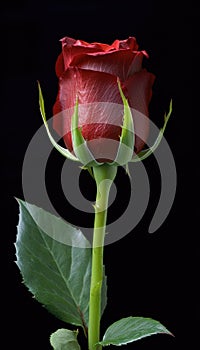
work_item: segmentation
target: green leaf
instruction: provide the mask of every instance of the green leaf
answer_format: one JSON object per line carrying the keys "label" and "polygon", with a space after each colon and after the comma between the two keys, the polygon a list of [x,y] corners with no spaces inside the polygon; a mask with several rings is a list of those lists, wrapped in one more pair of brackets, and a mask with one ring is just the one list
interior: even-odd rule
{"label": "green leaf", "polygon": [[[23,278],[25,284],[38,301],[42,303],[50,312],[63,321],[79,326],[82,326],[85,332],[87,331],[89,304],[89,294],[91,274],[91,251],[90,244],[79,230],[62,220],[40,208],[18,199],[20,207],[20,213],[16,246],[17,265],[21,271]],[[57,232],[62,234],[71,245],[67,245],[63,243],[59,242],[60,237],[56,235]],[[49,228],[48,234],[43,231],[45,227]],[[105,309],[106,298],[106,294],[103,297]],[[82,248],[77,247],[77,242],[81,244]]]}
{"label": "green leaf", "polygon": [[151,335],[161,333],[172,335],[161,323],[155,320],[149,318],[135,317],[128,317],[120,320],[114,323],[107,329],[102,341],[98,343],[102,345],[102,346],[115,345],[117,346],[129,343]]}
{"label": "green leaf", "polygon": [[169,119],[171,115],[172,111],[172,99],[170,102],[169,110],[167,116],[165,113],[164,118],[164,126],[161,128],[157,138],[154,143],[151,147],[145,150],[143,150],[130,161],[132,162],[136,162],[141,161],[145,159],[151,155],[157,148],[159,145],[161,141],[166,127]]}
{"label": "green leaf", "polygon": [[78,331],[72,331],[65,329],[58,329],[57,331],[50,335],[50,343],[52,346],[54,350],[80,350],[80,347],[77,340]]}
{"label": "green leaf", "polygon": [[46,118],[45,108],[44,105],[44,101],[41,88],[39,83],[38,81],[39,97],[39,103],[41,115],[43,120],[44,124],[45,127],[50,140],[52,144],[59,152],[60,153],[67,158],[74,161],[79,161],[68,149],[64,148],[57,143],[52,136],[50,132],[48,124]]}
{"label": "green leaf", "polygon": [[[34,205],[28,203],[18,199],[20,210],[16,248],[17,264],[22,274],[24,282],[36,299],[40,302],[53,314],[58,318],[68,323],[83,327],[84,331],[87,332],[88,319],[89,315],[89,302],[91,271],[91,261],[92,257],[90,244],[79,229],[74,227],[65,221]],[[102,315],[107,303],[107,294],[106,277],[104,273],[102,292]]]}

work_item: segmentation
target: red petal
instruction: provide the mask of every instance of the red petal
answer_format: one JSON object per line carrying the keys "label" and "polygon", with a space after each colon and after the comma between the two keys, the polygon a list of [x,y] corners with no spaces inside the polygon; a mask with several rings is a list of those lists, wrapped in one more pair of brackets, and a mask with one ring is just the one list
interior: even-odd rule
{"label": "red petal", "polygon": [[62,47],[66,46],[64,45],[71,46],[76,43],[76,39],[74,39],[70,37],[65,37],[60,40],[62,43]]}
{"label": "red petal", "polygon": [[[71,127],[70,122],[71,120],[67,117],[67,113],[64,111],[67,109],[74,106],[75,105],[76,95],[76,90],[75,79],[72,79],[71,74],[72,76],[71,71],[67,70],[69,71],[65,71],[59,81],[59,89],[55,104],[54,103],[53,110],[53,116],[54,114],[53,122],[53,126],[54,128],[61,137],[65,134],[65,130],[70,130]],[[72,108],[71,114],[72,115],[73,114],[73,110]]]}
{"label": "red petal", "polygon": [[151,73],[147,72],[146,69],[142,69],[141,71],[136,73],[130,77],[129,78],[125,83],[125,85],[128,91],[129,100],[131,107],[132,107],[138,110],[142,113],[146,115],[148,115],[148,105],[151,99],[152,93],[152,86],[154,82],[155,78],[155,76]]}
{"label": "red petal", "polygon": [[64,64],[63,55],[62,53],[58,56],[55,67],[56,74],[58,78],[62,75],[65,69]]}
{"label": "red petal", "polygon": [[114,49],[111,45],[100,43],[94,42],[93,45],[97,45],[95,46],[101,50],[99,51],[105,51],[106,52]]}
{"label": "red petal", "polygon": [[109,74],[98,72],[80,69],[71,68],[66,71],[60,80],[60,87],[57,100],[54,106],[54,113],[60,113],[54,116],[53,127],[62,136],[64,136],[65,143],[70,150],[72,149],[70,130],[71,130],[71,118],[77,94],[79,101],[79,126],[82,126],[82,132],[85,139],[90,140],[98,138],[108,138],[118,140],[121,132],[121,127],[123,115],[123,106],[117,83],[117,78]]}
{"label": "red petal", "polygon": [[115,47],[117,49],[130,49],[136,51],[138,50],[138,45],[135,37],[129,37],[128,39],[122,40],[115,40],[111,46]]}
{"label": "red petal", "polygon": [[149,130],[148,107],[152,94],[152,86],[155,80],[155,76],[144,69],[143,70],[135,74],[128,79],[125,83],[127,90],[129,101],[130,106],[134,109],[133,115],[135,127],[136,140],[135,147],[137,153],[142,149],[147,139]]}
{"label": "red petal", "polygon": [[62,44],[62,48],[64,63],[65,70],[68,68],[71,62],[76,55],[85,54],[93,52],[101,52],[105,50],[105,46],[109,46],[105,44],[93,43],[88,43],[84,41],[80,40],[76,40],[68,37],[64,37],[66,38],[61,39]]}
{"label": "red petal", "polygon": [[[71,90],[76,90],[76,94],[78,94],[80,104],[83,104],[95,102],[109,102],[122,103],[118,87],[117,81],[117,77],[113,76],[113,75],[102,72],[83,69],[77,68],[69,68],[63,75],[61,80],[60,85],[63,89],[63,96],[71,94]],[[66,107],[67,108],[74,106],[74,101],[71,101],[71,104],[69,101]]]}
{"label": "red petal", "polygon": [[141,71],[142,67],[142,61],[144,56],[144,52],[142,50],[141,52],[137,52],[135,55],[133,60],[129,68],[127,78],[137,72]]}
{"label": "red petal", "polygon": [[96,52],[97,50],[97,48],[92,46],[67,46],[67,45],[63,47],[63,54],[65,70],[69,67],[75,56],[82,54],[84,55],[88,53]]}
{"label": "red petal", "polygon": [[[124,40],[115,40],[111,45],[100,43],[95,42],[93,43],[88,43],[82,40],[76,40],[69,37],[64,37],[66,38],[61,39],[62,45],[62,49],[65,69],[67,69],[72,62],[74,58],[78,55],[84,55],[90,53],[103,54],[108,52],[125,50],[136,51],[138,50],[138,46],[135,38],[133,37],[129,37],[128,39]],[[60,69],[59,72],[60,74]]]}
{"label": "red petal", "polygon": [[82,47],[95,49],[95,51],[100,52],[98,51],[102,52],[107,51],[111,49],[112,49],[110,45],[96,42],[91,43],[87,43],[87,42],[81,40],[77,40],[75,44],[73,45],[76,46],[80,46]]}
{"label": "red petal", "polygon": [[112,50],[116,48],[115,46],[102,43],[95,42],[91,43],[85,42],[87,41],[80,40],[76,40],[69,37],[63,37],[65,38],[61,39],[62,45],[62,47],[67,46],[78,46],[94,48],[97,50],[95,51],[105,51]]}
{"label": "red petal", "polygon": [[131,75],[136,72],[140,71],[142,67],[142,61],[144,53],[142,52],[133,52],[130,50],[120,50],[118,51],[112,51],[97,53],[86,53],[75,56],[71,62],[70,66],[77,66],[84,69],[102,72],[108,73],[119,77],[123,81],[127,79]]}

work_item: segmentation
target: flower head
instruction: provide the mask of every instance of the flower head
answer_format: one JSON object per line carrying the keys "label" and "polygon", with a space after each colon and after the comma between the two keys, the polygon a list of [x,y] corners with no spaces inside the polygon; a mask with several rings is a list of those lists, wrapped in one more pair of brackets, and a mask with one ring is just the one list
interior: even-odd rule
{"label": "flower head", "polygon": [[[138,51],[138,45],[134,37],[130,37],[125,40],[116,40],[110,45],[99,43],[90,43],[66,37],[61,40],[62,46],[62,52],[59,56],[56,63],[56,72],[59,79],[59,89],[57,98],[53,108],[54,118],[54,128],[64,139],[65,145],[69,151],[76,154],[73,141],[72,124],[72,117],[74,108],[78,99],[78,128],[80,128],[83,139],[86,141],[88,149],[95,160],[101,163],[106,161],[111,162],[115,160],[120,143],[120,138],[122,134],[124,118],[124,101],[121,95],[124,95],[132,111],[132,117],[134,125],[135,141],[133,145],[132,153],[139,153],[143,147],[147,138],[149,126],[148,119],[148,107],[152,94],[152,86],[155,78],[153,74],[148,72],[142,68],[142,63],[143,57],[148,55],[145,51]],[[119,87],[120,82],[121,92]]]}

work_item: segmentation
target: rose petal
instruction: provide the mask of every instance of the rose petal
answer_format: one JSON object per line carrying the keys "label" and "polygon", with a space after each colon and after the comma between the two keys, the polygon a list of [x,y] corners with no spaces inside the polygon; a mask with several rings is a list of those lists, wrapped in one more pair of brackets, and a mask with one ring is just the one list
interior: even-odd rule
{"label": "rose petal", "polygon": [[[132,37],[122,41],[118,40],[115,40],[111,45],[103,43],[96,42],[90,43],[87,42],[82,40],[77,40],[70,37],[65,37],[60,40],[62,43],[62,47],[67,46],[78,46],[96,48],[98,52],[99,51],[107,51],[115,49],[119,50],[119,46],[121,42],[130,42],[135,43],[130,45],[130,48],[135,48],[136,51],[137,49],[136,39]],[[129,46],[127,43],[127,48],[129,48]]]}
{"label": "rose petal", "polygon": [[79,94],[79,99],[80,103],[103,102],[108,102],[121,103],[121,98],[118,87],[117,81],[117,77],[107,73],[103,72],[88,70],[78,68],[76,71],[76,79],[77,87]]}
{"label": "rose petal", "polygon": [[152,86],[155,80],[155,76],[144,69],[137,73],[132,76],[125,82],[125,86],[127,89],[127,93],[129,97],[129,103],[131,107],[135,110],[133,117],[134,119],[136,139],[135,147],[137,153],[142,149],[147,139],[149,130],[148,106],[151,99],[152,93]]}
{"label": "rose petal", "polygon": [[77,95],[79,100],[79,126],[82,126],[82,133],[85,139],[89,140],[102,137],[118,140],[121,132],[121,127],[123,115],[123,106],[117,83],[117,78],[109,74],[81,69],[70,68],[64,73],[60,80],[58,96],[53,110],[54,114],[53,127],[63,137],[67,147],[71,150],[72,148],[70,131],[71,129],[71,117],[73,113],[73,109]]}
{"label": "rose petal", "polygon": [[62,49],[64,64],[65,70],[68,68],[71,62],[76,55],[84,54],[94,52],[104,52],[107,47],[108,50],[109,45],[97,43],[88,43],[84,41],[80,40],[76,40],[68,37],[64,37],[66,38],[61,39],[62,45]]}
{"label": "rose petal", "polygon": [[147,54],[146,51],[141,51],[136,53],[130,66],[128,71],[127,78],[134,74],[134,73],[138,72],[142,69],[142,65],[143,57],[148,55]]}
{"label": "rose petal", "polygon": [[56,74],[58,78],[62,75],[65,69],[64,64],[63,54],[62,53],[58,56],[55,67]]}
{"label": "rose petal", "polygon": [[74,39],[70,37],[65,37],[61,39],[60,40],[62,44],[62,47],[66,46],[64,45],[70,46],[74,45],[76,43],[76,39]]}
{"label": "rose petal", "polygon": [[[108,53],[114,51],[118,52],[120,50],[126,50],[137,51],[138,47],[135,37],[130,37],[125,40],[115,40],[111,45],[94,42],[95,43],[88,43],[82,40],[76,40],[72,38],[68,37],[63,37],[65,38],[61,39],[64,64],[65,71],[70,65],[72,66],[76,64],[72,62],[77,55],[84,55],[89,53],[102,54]],[[62,64],[60,59],[57,64],[56,71],[57,75],[60,76],[60,73],[63,69]]]}
{"label": "rose petal", "polygon": [[138,110],[142,113],[148,116],[148,106],[151,99],[152,93],[152,86],[154,82],[155,78],[155,76],[151,73],[147,72],[146,68],[141,70],[141,71],[136,73],[130,77],[129,78],[124,84],[126,86],[128,93],[129,98],[130,106]]}
{"label": "rose petal", "polygon": [[[65,45],[63,48],[63,54],[65,70],[68,69],[68,68],[73,60],[77,55],[81,55],[82,54],[84,55],[88,53],[96,52],[97,50],[97,48],[93,46],[73,46],[69,46]],[[99,49],[98,50],[99,52]]]}
{"label": "rose petal", "polygon": [[133,52],[130,50],[120,50],[118,51],[113,51],[93,53],[86,53],[75,56],[71,61],[70,66],[76,66],[84,69],[102,72],[108,73],[114,75],[118,77],[123,81],[127,79],[131,75],[136,72],[140,71],[142,67],[142,60],[144,55],[143,51],[141,52]]}
{"label": "rose petal", "polygon": [[131,36],[127,39],[123,40],[119,40],[119,49],[130,49],[136,51],[138,50],[138,45],[136,40],[137,39]]}
{"label": "rose petal", "polygon": [[91,44],[96,45],[100,50],[101,51],[105,51],[105,52],[114,50],[115,48],[111,45],[100,43],[95,42]]}
{"label": "rose petal", "polygon": [[95,42],[91,43],[87,43],[87,42],[81,40],[77,40],[75,44],[73,45],[75,46],[79,46],[87,48],[89,48],[87,47],[95,49],[95,51],[99,52],[99,51],[101,52],[108,51],[113,49],[110,45],[102,43]]}

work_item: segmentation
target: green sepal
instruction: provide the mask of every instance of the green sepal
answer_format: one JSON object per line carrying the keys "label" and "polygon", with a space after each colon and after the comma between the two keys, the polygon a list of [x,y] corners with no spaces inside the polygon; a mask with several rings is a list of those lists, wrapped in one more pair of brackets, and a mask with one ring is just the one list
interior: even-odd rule
{"label": "green sepal", "polygon": [[117,154],[115,160],[111,163],[108,164],[110,165],[124,165],[128,163],[132,159],[133,155],[135,140],[134,128],[134,124],[132,115],[131,110],[129,106],[128,101],[123,93],[119,79],[118,80],[118,85],[121,97],[123,102],[124,108],[124,112],[122,130],[120,138],[120,141]]}
{"label": "green sepal", "polygon": [[87,143],[82,134],[81,130],[82,129],[78,127],[78,99],[77,97],[71,123],[71,127],[72,143],[74,152],[76,156],[80,161],[83,164],[87,167],[98,166],[102,164],[102,163],[97,162],[87,146]]}
{"label": "green sepal", "polygon": [[46,118],[45,108],[44,105],[44,101],[40,84],[38,81],[39,99],[39,103],[41,115],[48,135],[50,140],[52,144],[59,152],[60,153],[67,158],[74,161],[79,161],[79,159],[74,156],[68,149],[66,149],[58,144],[54,139],[51,134],[49,128]]}
{"label": "green sepal", "polygon": [[77,340],[78,330],[76,331],[72,331],[67,329],[61,328],[63,329],[59,329],[55,332],[51,334],[50,339],[50,343],[54,350],[79,350],[81,349],[79,345]]}
{"label": "green sepal", "polygon": [[172,111],[172,99],[170,102],[168,114],[165,113],[164,118],[164,124],[162,128],[161,128],[157,138],[154,144],[149,148],[145,150],[143,150],[130,161],[132,162],[136,162],[141,161],[145,159],[151,155],[157,148],[159,145],[161,141],[166,127],[169,119],[171,115]]}

